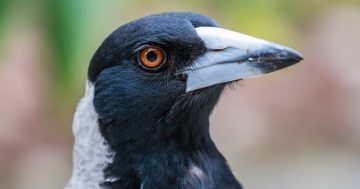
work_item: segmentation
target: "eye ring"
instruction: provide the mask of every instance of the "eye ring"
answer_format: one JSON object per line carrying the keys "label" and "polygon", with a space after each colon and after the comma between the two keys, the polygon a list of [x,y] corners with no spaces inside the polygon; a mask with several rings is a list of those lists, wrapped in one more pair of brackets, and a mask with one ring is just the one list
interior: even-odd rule
{"label": "eye ring", "polygon": [[152,46],[145,46],[139,51],[138,58],[139,63],[143,68],[151,70],[155,70],[159,69],[166,60],[166,55],[165,51],[161,48],[156,46],[150,45]]}

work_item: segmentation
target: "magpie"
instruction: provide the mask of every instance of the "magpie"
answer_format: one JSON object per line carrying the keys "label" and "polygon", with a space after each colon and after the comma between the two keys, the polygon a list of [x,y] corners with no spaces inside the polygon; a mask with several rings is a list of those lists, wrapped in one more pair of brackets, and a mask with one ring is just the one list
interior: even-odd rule
{"label": "magpie", "polygon": [[75,139],[73,153],[73,173],[65,189],[239,189],[243,188],[232,173],[226,161],[216,147],[209,133],[209,117],[226,85],[243,79],[255,77],[293,65],[303,59],[300,53],[290,48],[221,28],[214,20],[204,15],[184,12],[162,13],[141,18],[121,26],[106,38],[93,56],[89,65],[85,96],[81,100],[74,115],[73,132]]}

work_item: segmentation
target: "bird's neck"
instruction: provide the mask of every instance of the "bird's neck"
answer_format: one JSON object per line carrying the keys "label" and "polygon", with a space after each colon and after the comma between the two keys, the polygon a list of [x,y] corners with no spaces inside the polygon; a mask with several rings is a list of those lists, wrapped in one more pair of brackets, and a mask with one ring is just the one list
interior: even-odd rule
{"label": "bird's neck", "polygon": [[[107,181],[102,184],[110,189],[134,188],[149,189],[153,188],[164,189],[172,188],[179,189],[205,189],[209,188],[216,189],[240,189],[241,187],[232,174],[225,160],[219,152],[210,137],[208,130],[202,132],[195,130],[189,133],[187,129],[180,129],[172,135],[165,135],[158,138],[150,138],[145,142],[130,141],[125,142],[121,145],[116,147],[116,152],[113,161],[105,170],[105,176]],[[208,127],[208,120],[199,125],[192,125],[195,127]]]}
{"label": "bird's neck", "polygon": [[[141,140],[135,136],[129,138],[123,137],[113,137],[115,136],[122,135],[124,131],[119,133],[115,130],[110,134],[105,134],[103,128],[111,126],[117,128],[122,126],[116,121],[106,124],[115,124],[103,126],[98,118],[93,105],[93,86],[88,86],[87,93],[80,103],[74,118],[73,130],[75,137],[73,164],[73,175],[66,189],[81,189],[89,188],[98,189],[102,188],[115,189],[137,189],[160,188],[158,189],[175,188],[184,189],[211,188],[216,189],[220,188],[239,189],[241,187],[232,174],[226,162],[215,146],[210,137],[208,115],[198,114],[199,111],[211,113],[211,109],[204,109],[201,107],[197,107],[196,112],[184,111],[182,114],[176,115],[176,119],[169,121],[162,120],[156,125],[150,124],[146,126],[153,129],[157,126],[156,133],[144,133],[138,136]],[[126,135],[136,135],[136,133],[126,133]]]}

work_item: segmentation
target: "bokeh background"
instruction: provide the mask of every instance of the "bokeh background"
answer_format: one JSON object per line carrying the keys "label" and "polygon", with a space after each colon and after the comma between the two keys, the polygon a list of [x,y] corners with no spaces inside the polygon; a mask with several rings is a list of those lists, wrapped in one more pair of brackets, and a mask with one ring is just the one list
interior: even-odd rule
{"label": "bokeh background", "polygon": [[360,185],[360,0],[176,0],[110,0],[106,1],[84,0],[0,0],[0,189],[60,189],[65,185],[71,174],[71,151],[73,139],[71,131],[72,117],[77,103],[83,94],[87,68],[90,58],[103,39],[117,27],[136,18],[155,13],[170,11],[192,11],[206,14],[214,18],[226,28],[287,45],[296,48],[305,55],[305,60],[299,64],[288,69],[259,78],[246,80],[226,91],[211,117],[211,133],[218,147],[227,159],[237,177],[247,189],[305,189],[358,189]]}

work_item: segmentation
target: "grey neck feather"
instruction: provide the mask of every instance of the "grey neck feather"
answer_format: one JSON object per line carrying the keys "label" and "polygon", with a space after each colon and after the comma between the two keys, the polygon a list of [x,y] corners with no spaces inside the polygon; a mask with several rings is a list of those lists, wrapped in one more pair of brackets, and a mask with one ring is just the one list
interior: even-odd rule
{"label": "grey neck feather", "polygon": [[75,138],[73,153],[73,172],[70,180],[65,189],[101,189],[99,184],[105,181],[103,171],[107,164],[111,163],[113,158],[113,152],[112,154],[106,142],[100,133],[98,123],[98,117],[93,105],[94,89],[94,85],[88,81],[86,87],[85,96],[81,100],[76,110],[73,122],[73,134]]}

